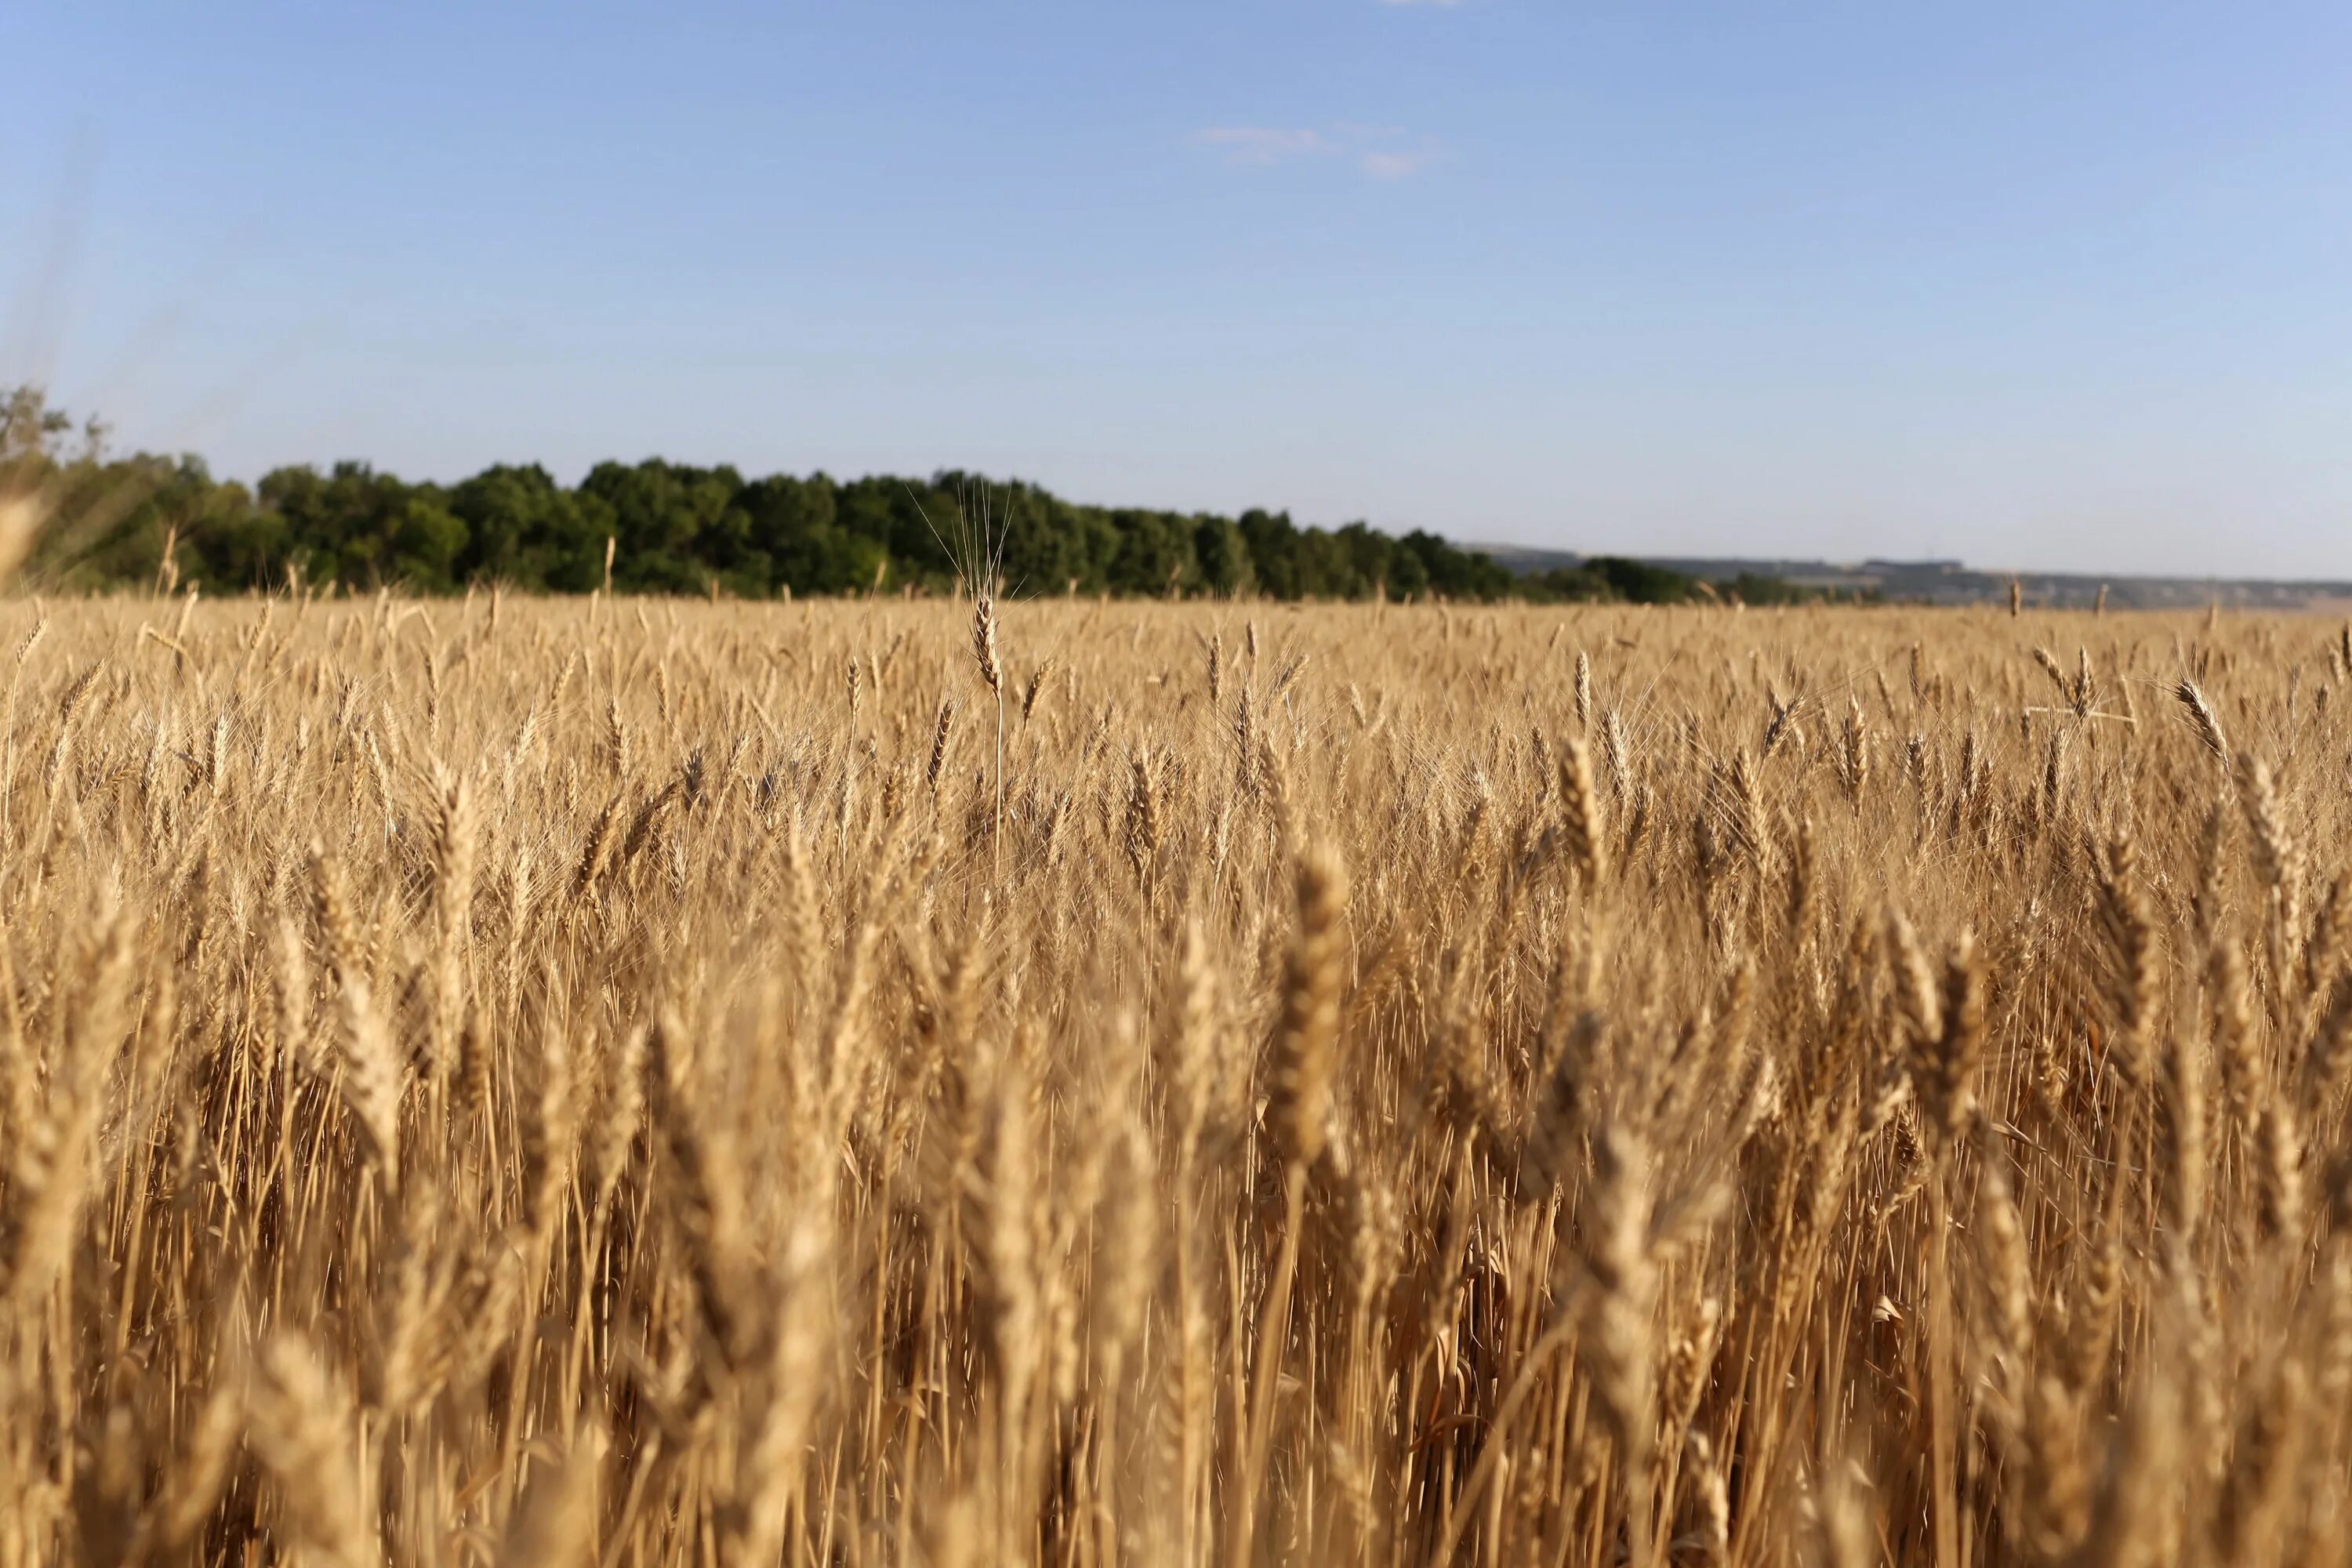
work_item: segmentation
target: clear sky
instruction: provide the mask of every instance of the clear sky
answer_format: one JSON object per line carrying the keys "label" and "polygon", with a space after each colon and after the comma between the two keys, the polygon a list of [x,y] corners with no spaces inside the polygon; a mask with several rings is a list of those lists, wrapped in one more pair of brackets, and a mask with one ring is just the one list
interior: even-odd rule
{"label": "clear sky", "polygon": [[140,445],[202,449],[226,474],[358,456],[413,477],[455,478],[494,460],[540,460],[568,479],[604,456],[733,462],[751,471],[972,469],[1034,479],[1074,499],[1200,508],[1288,507],[1297,517],[1588,550],[1801,555],[1953,554],[1992,567],[2352,576],[2352,8],[2338,3],[1687,4],[1680,0],[1224,0],[1032,3],[196,5],[17,0],[0,7],[8,99],[0,163],[0,382],[37,376]]}

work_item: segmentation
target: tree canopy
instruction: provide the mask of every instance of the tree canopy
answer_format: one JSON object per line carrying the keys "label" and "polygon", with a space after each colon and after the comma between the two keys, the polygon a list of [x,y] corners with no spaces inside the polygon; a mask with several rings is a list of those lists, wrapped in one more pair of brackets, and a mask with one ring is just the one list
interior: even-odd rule
{"label": "tree canopy", "polygon": [[953,591],[956,567],[941,542],[969,508],[1003,523],[1004,580],[1011,592],[1335,599],[1398,598],[1681,601],[1699,591],[1695,578],[1629,560],[1594,558],[1575,568],[1524,575],[1424,531],[1392,536],[1358,521],[1328,531],[1256,508],[1236,516],[1078,504],[1031,484],[943,470],[926,479],[744,476],[732,467],[607,460],[569,487],[538,466],[496,465],[452,485],[409,481],[361,462],[278,468],[252,487],[215,478],[197,456],[110,455],[103,424],[77,425],[32,387],[0,388],[0,486],[38,486],[53,503],[54,520],[26,567],[31,581],[58,589],[100,590],[160,579],[226,593],[282,586],[290,581],[440,595],[495,582],[520,591],[587,592],[605,582],[608,545],[615,590],[660,594],[838,595],[881,590]]}

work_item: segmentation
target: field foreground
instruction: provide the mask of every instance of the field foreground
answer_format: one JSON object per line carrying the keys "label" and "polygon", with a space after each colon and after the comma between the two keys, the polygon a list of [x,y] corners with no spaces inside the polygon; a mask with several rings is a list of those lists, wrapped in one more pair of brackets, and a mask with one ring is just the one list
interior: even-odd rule
{"label": "field foreground", "polygon": [[1013,604],[978,657],[969,608],[470,601],[0,604],[0,1563],[2331,1563],[2348,1554],[2352,1391],[2352,920],[2345,639],[2316,620],[1970,613]]}

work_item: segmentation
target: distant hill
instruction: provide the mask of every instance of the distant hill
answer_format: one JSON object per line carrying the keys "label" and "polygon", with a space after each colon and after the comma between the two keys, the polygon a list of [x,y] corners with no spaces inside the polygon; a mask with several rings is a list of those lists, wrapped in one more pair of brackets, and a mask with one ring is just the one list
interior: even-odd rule
{"label": "distant hill", "polygon": [[[1852,563],[1786,558],[1701,558],[1644,555],[1637,558],[1650,564],[1717,582],[1747,574],[1780,579],[1795,586],[1875,593],[1888,600],[1940,604],[2006,603],[2011,574],[1971,569],[1958,560],[1895,561],[1875,559]],[[2285,610],[2326,610],[2352,608],[2352,581],[2294,581],[2021,573],[2014,574],[2028,605],[2088,608],[2105,586],[2109,606],[2140,608],[2196,607],[2217,602],[2226,606]],[[1580,566],[1586,555],[1512,545],[1473,544],[1465,546],[1517,573],[1531,574]]]}

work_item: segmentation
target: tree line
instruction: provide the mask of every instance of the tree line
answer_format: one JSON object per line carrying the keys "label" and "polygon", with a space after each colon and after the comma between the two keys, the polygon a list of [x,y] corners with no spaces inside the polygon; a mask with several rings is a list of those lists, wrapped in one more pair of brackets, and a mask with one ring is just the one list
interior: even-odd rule
{"label": "tree line", "polygon": [[[1036,486],[947,471],[924,479],[745,476],[730,466],[604,461],[568,486],[537,465],[497,465],[453,484],[409,481],[361,462],[278,468],[252,486],[215,478],[197,456],[112,455],[102,422],[75,423],[31,386],[0,391],[0,489],[38,488],[53,518],[26,567],[30,582],[59,591],[102,590],[161,580],[229,593],[305,584],[442,595],[493,581],[523,592],[720,593],[738,597],[954,590],[958,574],[949,548],[961,521],[985,513],[1002,541],[1002,579],[1013,592],[1168,596],[1258,595],[1279,599],[1615,600],[1672,604],[1712,592],[1688,575],[1624,559],[1593,558],[1576,567],[1523,575],[1423,530],[1392,536],[1360,521],[1331,529],[1297,525],[1286,512],[1253,509],[1236,516],[1072,503]],[[1758,582],[1742,596],[1775,598],[1772,583]]]}

